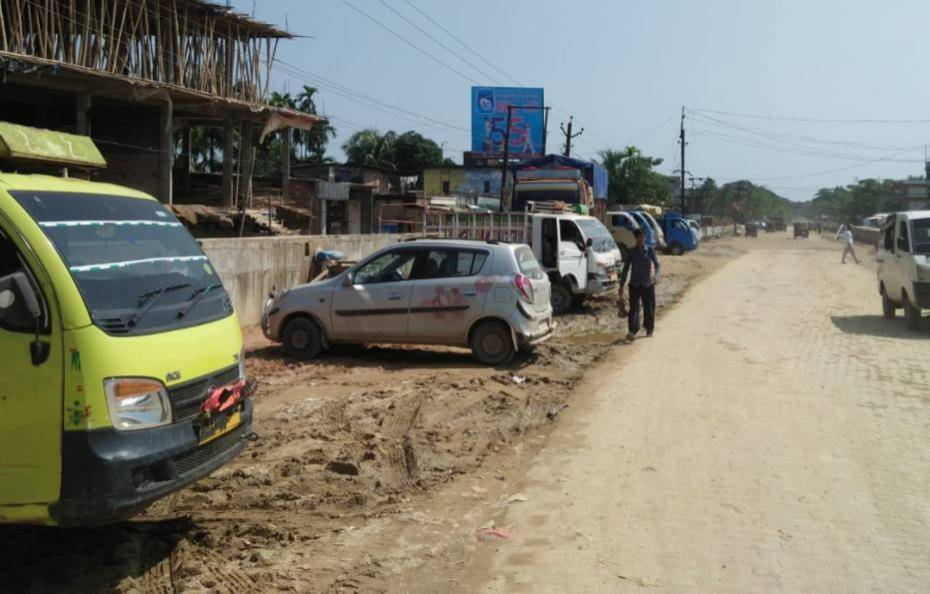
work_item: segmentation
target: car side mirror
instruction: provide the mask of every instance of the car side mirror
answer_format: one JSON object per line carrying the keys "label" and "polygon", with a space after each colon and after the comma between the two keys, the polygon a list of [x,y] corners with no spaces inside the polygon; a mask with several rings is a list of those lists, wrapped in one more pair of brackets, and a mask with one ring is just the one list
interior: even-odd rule
{"label": "car side mirror", "polygon": [[34,322],[35,330],[35,339],[30,345],[31,363],[36,366],[40,365],[48,359],[50,352],[50,344],[40,340],[40,335],[43,311],[40,305],[38,297],[24,272],[17,272],[0,278],[0,310],[10,309],[20,299]]}
{"label": "car side mirror", "polygon": [[347,272],[342,276],[341,286],[347,288],[354,286],[354,281],[353,276],[351,272]]}

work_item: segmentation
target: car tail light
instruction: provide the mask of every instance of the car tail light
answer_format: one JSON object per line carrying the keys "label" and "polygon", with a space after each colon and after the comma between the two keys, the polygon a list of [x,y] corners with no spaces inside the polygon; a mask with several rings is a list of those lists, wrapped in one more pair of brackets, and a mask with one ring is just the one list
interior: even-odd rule
{"label": "car tail light", "polygon": [[517,274],[515,277],[515,285],[518,291],[524,300],[532,304],[534,292],[530,279],[522,274]]}

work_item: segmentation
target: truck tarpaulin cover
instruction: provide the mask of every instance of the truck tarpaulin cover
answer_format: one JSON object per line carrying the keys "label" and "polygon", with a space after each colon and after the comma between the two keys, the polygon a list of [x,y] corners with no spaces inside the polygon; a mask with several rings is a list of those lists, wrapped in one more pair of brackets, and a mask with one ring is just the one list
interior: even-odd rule
{"label": "truck tarpaulin cover", "polygon": [[513,166],[520,178],[519,171],[535,169],[554,170],[560,169],[581,171],[585,180],[592,186],[595,199],[607,200],[608,191],[608,175],[606,169],[596,162],[584,161],[558,155],[548,155],[541,157],[524,161]]}

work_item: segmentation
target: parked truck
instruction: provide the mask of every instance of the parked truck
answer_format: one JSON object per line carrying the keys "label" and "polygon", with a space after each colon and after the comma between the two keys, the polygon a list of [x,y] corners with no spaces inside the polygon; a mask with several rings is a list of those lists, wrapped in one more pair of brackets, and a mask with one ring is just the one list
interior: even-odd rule
{"label": "parked truck", "polygon": [[681,255],[688,251],[692,251],[698,247],[698,238],[686,219],[676,212],[666,211],[657,221],[665,236],[666,251],[674,255]]}
{"label": "parked truck", "polygon": [[620,252],[613,238],[601,222],[594,217],[575,213],[560,205],[529,202],[525,212],[501,213],[464,213],[444,211],[424,211],[422,226],[423,234],[430,237],[495,240],[529,244],[551,283],[551,301],[554,314],[564,314],[574,305],[580,305],[587,296],[616,287],[620,260]]}

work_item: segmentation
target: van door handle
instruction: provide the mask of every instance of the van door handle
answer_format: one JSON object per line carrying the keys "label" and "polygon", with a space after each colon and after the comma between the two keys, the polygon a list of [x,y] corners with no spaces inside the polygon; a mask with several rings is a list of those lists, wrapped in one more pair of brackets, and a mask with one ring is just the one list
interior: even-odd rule
{"label": "van door handle", "polygon": [[388,295],[389,300],[399,300],[403,298],[403,294],[399,292],[393,292]]}

